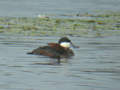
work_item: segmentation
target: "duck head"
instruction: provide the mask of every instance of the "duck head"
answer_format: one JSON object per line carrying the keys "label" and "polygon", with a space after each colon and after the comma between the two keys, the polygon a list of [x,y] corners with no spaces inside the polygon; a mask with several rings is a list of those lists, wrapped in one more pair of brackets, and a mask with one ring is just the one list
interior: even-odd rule
{"label": "duck head", "polygon": [[65,48],[70,48],[71,46],[75,48],[79,48],[79,46],[74,45],[69,38],[65,37],[62,37],[58,42],[60,45],[61,46]]}

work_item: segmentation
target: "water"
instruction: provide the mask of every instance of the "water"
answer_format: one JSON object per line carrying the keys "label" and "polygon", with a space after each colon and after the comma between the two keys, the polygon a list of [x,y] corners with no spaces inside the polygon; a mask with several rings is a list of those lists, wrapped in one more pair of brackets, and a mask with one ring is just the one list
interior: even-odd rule
{"label": "water", "polygon": [[69,37],[73,42],[75,44],[80,46],[79,50],[74,48],[75,56],[66,63],[66,62],[61,63],[61,65],[43,65],[39,63],[48,63],[52,60],[51,59],[35,55],[27,55],[26,53],[40,46],[44,45],[49,42],[55,42],[61,37],[36,37],[38,36],[30,37],[21,36],[19,35],[15,36],[1,35],[0,38],[0,90],[119,90],[120,88],[120,84],[119,86],[120,80],[120,44],[119,42],[120,38],[119,36],[103,37],[94,38],[74,37]]}
{"label": "water", "polygon": [[[26,53],[40,46],[44,45],[49,42],[56,42],[60,37],[50,36],[52,37],[41,37],[33,36],[29,37],[17,35],[16,36],[6,35],[0,34],[0,90],[119,90],[120,88],[120,54],[120,36],[102,37],[93,38],[77,37],[69,37],[73,42],[75,44],[80,46],[79,50],[74,48],[75,56],[66,63],[67,62],[62,62],[61,65],[48,65],[46,64],[52,61],[52,59],[51,59],[40,56],[34,55],[27,55]],[[113,10],[111,11],[119,10],[120,6],[120,4],[119,6],[120,0],[0,0],[0,16],[4,16],[15,17],[19,16],[22,17],[32,17],[36,16],[40,14],[56,15],[63,14],[69,14],[84,13],[88,12],[91,13],[92,11],[101,10]]]}
{"label": "water", "polygon": [[88,12],[90,13],[97,10],[103,11],[104,10],[110,10],[114,11],[118,10],[119,12],[120,4],[119,6],[120,0],[0,0],[0,16],[9,16],[14,17],[21,16],[19,17],[24,16],[29,16],[31,17],[36,16],[40,14],[56,15],[59,14],[71,14],[84,13]]}

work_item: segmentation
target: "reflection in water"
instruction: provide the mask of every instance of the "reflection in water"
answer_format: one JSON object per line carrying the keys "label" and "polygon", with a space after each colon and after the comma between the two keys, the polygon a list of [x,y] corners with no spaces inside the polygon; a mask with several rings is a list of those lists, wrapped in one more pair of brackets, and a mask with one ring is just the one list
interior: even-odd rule
{"label": "reflection in water", "polygon": [[32,64],[30,65],[59,65],[61,64],[53,63],[34,63]]}
{"label": "reflection in water", "polygon": [[120,59],[119,61],[120,55],[119,57],[120,49],[119,37],[94,38],[70,37],[75,44],[80,46],[80,48],[74,49],[75,53],[75,56],[71,59],[68,60],[68,62],[63,61],[60,65],[55,64],[51,59],[39,56],[33,55],[27,55],[26,53],[31,50],[39,46],[42,46],[48,42],[55,42],[60,37],[23,37],[7,36],[1,35],[0,42],[0,82],[0,89],[3,90],[41,90],[39,89],[46,90],[62,90],[60,89],[67,90],[74,90],[72,89],[79,90],[111,90],[116,89],[114,90],[119,90],[120,86],[117,84],[120,83]]}

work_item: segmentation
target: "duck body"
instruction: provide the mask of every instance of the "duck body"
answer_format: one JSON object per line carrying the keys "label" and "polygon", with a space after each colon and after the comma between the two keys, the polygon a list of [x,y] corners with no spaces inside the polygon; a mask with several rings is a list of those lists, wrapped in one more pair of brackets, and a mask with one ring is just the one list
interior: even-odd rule
{"label": "duck body", "polygon": [[27,53],[30,54],[41,55],[48,56],[52,58],[69,58],[73,56],[74,56],[74,55],[73,51],[69,48],[65,48],[60,46],[59,44],[55,43],[48,43],[48,46],[38,47],[40,48],[35,49],[31,52]]}
{"label": "duck body", "polygon": [[48,45],[40,47],[38,47],[38,48],[33,50],[32,52],[28,52],[28,54],[41,55],[47,56],[51,58],[55,58],[59,61],[57,62],[60,63],[60,59],[63,58],[72,58],[70,57],[74,56],[74,51],[73,53],[72,49],[69,48],[70,42],[69,44],[70,40],[68,38],[64,37],[65,38],[61,38],[58,43],[48,43]]}

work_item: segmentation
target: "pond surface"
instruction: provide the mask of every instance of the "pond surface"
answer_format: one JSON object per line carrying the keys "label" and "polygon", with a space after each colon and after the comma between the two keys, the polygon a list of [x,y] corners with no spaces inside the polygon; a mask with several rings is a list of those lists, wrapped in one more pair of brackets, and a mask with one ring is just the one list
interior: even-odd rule
{"label": "pond surface", "polygon": [[40,46],[44,45],[49,42],[56,42],[60,37],[41,37],[33,36],[29,37],[21,36],[14,36],[2,35],[1,33],[0,38],[0,90],[119,90],[120,88],[120,84],[119,86],[120,80],[120,37],[118,36],[104,37],[93,38],[77,37],[69,37],[73,42],[75,44],[81,47],[78,49],[73,49],[75,53],[75,56],[66,63],[67,62],[62,62],[61,65],[43,65],[39,63],[47,63],[51,61],[51,59],[40,56],[34,55],[27,55],[26,53]]}
{"label": "pond surface", "polygon": [[30,16],[34,17],[32,16],[37,16],[39,14],[49,14],[47,15],[52,14],[52,15],[63,14],[70,14],[83,13],[87,13],[87,12],[91,13],[93,11],[99,10],[101,11],[106,10],[110,10],[114,11],[118,10],[119,12],[120,4],[119,6],[120,0],[0,0],[0,16],[10,16],[14,17],[18,16],[23,17]]}

